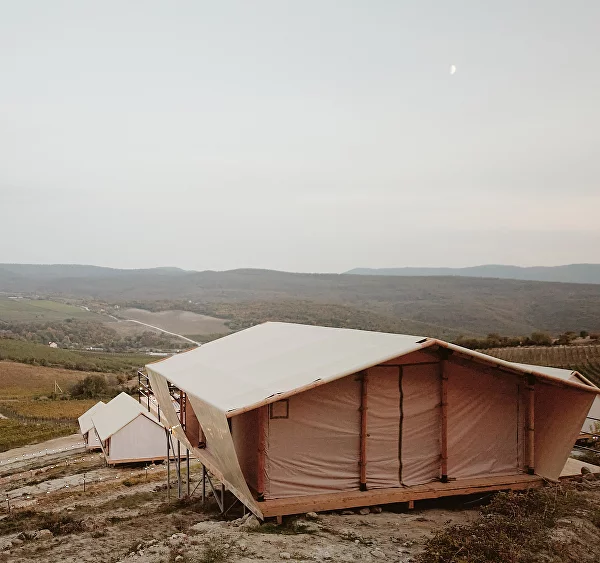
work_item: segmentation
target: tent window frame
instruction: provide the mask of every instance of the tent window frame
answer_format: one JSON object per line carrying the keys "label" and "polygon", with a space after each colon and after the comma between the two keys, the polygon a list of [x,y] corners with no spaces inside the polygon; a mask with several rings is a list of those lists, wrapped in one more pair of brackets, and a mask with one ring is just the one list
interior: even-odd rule
{"label": "tent window frame", "polygon": [[[269,404],[269,417],[271,420],[278,419],[289,419],[289,399],[283,399]],[[284,415],[276,405],[280,407],[285,406],[285,410]]]}

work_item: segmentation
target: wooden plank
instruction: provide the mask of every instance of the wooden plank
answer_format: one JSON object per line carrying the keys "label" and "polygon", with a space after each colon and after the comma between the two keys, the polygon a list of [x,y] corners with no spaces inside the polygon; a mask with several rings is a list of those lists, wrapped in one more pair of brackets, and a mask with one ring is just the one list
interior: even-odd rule
{"label": "wooden plank", "polygon": [[266,435],[268,424],[269,406],[265,405],[258,409],[258,444],[257,467],[257,496],[259,501],[264,500],[265,486],[265,473],[266,439]]}
{"label": "wooden plank", "polygon": [[372,489],[368,491],[354,491],[315,495],[263,501],[260,506],[265,517],[334,510],[412,501],[478,493],[501,490],[522,490],[543,485],[544,481],[541,477],[523,474],[518,475],[459,480],[446,483],[437,482],[410,487],[403,487],[384,489]]}
{"label": "wooden plank", "polygon": [[367,465],[367,455],[366,451],[367,441],[367,423],[368,401],[368,372],[363,372],[361,379],[361,400],[360,411],[361,419],[360,442],[360,491],[367,491],[367,477],[366,473]]}
{"label": "wooden plank", "polygon": [[446,360],[441,360],[439,364],[440,365],[441,385],[441,481],[445,484],[448,480],[448,426],[447,422],[448,402],[448,375],[446,367]]}
{"label": "wooden plank", "polygon": [[527,410],[528,424],[527,444],[528,466],[528,473],[532,475],[535,473],[535,414],[535,378],[530,376],[528,379],[528,385],[527,389],[528,393],[528,406]]}

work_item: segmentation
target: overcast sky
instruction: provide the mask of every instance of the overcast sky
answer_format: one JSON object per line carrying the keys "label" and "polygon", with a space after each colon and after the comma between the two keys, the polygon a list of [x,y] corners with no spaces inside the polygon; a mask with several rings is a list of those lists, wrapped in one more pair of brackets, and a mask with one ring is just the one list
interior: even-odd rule
{"label": "overcast sky", "polygon": [[0,262],[79,263],[132,268],[170,265],[199,270],[259,267],[299,271],[343,271],[352,267],[463,266],[490,263],[541,265],[600,261],[600,4],[599,0],[407,1],[347,0],[159,1],[0,1]]}

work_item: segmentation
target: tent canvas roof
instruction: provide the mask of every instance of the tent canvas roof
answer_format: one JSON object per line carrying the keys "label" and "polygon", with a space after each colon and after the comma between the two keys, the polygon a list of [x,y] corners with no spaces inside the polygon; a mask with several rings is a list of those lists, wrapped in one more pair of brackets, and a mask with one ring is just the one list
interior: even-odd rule
{"label": "tent canvas roof", "polygon": [[105,406],[104,402],[100,401],[93,406],[84,413],[78,418],[80,429],[82,434],[85,434],[91,430],[94,426],[92,420],[92,416]]}
{"label": "tent canvas roof", "polygon": [[331,381],[414,351],[437,344],[490,362],[526,373],[533,373],[560,380],[572,385],[587,386],[574,371],[514,364],[437,340],[414,336],[284,323],[269,322],[227,336],[192,350],[148,365],[147,369],[160,375],[187,392],[201,398],[224,412],[239,411],[277,400],[279,396]]}
{"label": "tent canvas roof", "polygon": [[103,442],[127,425],[139,415],[145,416],[154,422],[160,424],[158,420],[145,409],[144,406],[127,394],[122,392],[103,407],[93,414],[92,421],[95,427],[99,437]]}

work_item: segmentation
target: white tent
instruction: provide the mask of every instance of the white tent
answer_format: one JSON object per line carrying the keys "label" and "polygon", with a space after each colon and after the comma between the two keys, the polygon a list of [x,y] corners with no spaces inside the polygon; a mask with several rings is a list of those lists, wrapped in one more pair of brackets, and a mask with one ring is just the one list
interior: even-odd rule
{"label": "white tent", "polygon": [[[382,489],[385,493],[383,502],[392,502],[396,491],[442,480],[469,483],[484,479],[513,483],[526,472],[550,479],[558,478],[598,389],[577,372],[511,363],[434,339],[422,337],[280,323],[265,323],[220,339],[190,351],[145,366],[163,414],[179,440],[199,458],[255,515],[286,514],[312,506],[342,507],[353,494],[354,507],[370,503],[366,495],[360,500],[360,491]],[[201,429],[202,441],[188,425],[183,431],[169,396],[169,382],[186,393],[186,417],[192,412]],[[268,504],[278,504],[279,513],[265,510]]]}
{"label": "white tent", "polygon": [[160,422],[137,401],[125,393],[121,393],[92,415],[92,421],[108,464],[159,460],[166,459],[166,444],[165,429]]}
{"label": "white tent", "polygon": [[96,449],[101,449],[101,444],[94,429],[92,418],[93,415],[98,412],[105,406],[104,402],[100,401],[79,417],[78,421],[81,433],[83,436],[86,448],[91,450]]}

